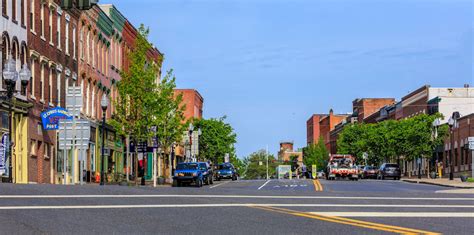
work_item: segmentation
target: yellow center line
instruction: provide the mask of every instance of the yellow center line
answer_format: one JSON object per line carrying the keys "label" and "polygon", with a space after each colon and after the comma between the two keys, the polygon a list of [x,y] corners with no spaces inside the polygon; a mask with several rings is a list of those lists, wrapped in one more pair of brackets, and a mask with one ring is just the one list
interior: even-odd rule
{"label": "yellow center line", "polygon": [[320,220],[330,222],[348,225],[377,230],[390,232],[402,234],[427,234],[434,235],[439,233],[402,227],[364,221],[345,218],[333,216],[328,216],[316,215],[287,209],[271,207],[255,206],[253,207],[265,210],[274,212],[287,214]]}
{"label": "yellow center line", "polygon": [[317,180],[313,180],[313,184],[315,188],[315,191],[323,191],[322,185],[320,184],[319,180],[315,179]]}

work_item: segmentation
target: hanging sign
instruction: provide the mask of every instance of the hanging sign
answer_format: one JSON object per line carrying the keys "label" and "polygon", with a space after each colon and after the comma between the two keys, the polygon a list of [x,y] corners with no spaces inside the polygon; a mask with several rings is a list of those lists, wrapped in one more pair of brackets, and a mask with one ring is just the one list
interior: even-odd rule
{"label": "hanging sign", "polygon": [[6,171],[6,151],[8,147],[8,136],[7,134],[3,134],[1,138],[0,147],[0,175],[4,174]]}
{"label": "hanging sign", "polygon": [[59,120],[65,119],[69,120],[73,118],[71,117],[66,109],[60,107],[56,107],[45,111],[41,113],[42,122],[44,131],[45,130],[58,130],[58,126]]}

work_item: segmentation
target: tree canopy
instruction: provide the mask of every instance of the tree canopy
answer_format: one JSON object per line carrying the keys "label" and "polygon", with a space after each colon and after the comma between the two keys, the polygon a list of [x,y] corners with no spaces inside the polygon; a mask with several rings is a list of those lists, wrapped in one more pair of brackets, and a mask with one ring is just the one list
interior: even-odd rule
{"label": "tree canopy", "polygon": [[274,155],[269,154],[264,150],[260,150],[255,152],[244,158],[243,163],[245,169],[242,175],[243,178],[248,179],[266,179],[267,170],[266,163],[268,156],[268,171],[270,177],[276,174],[276,169],[278,165]]}
{"label": "tree canopy", "polygon": [[364,152],[368,153],[368,164],[372,164],[377,165],[382,162],[393,162],[403,156],[407,160],[413,160],[417,158],[431,156],[433,149],[441,144],[448,133],[448,128],[446,125],[438,127],[438,138],[433,138],[434,129],[431,125],[436,118],[442,118],[441,114],[432,115],[422,114],[410,118],[397,121],[393,120],[389,120],[374,124],[351,124],[343,129],[338,139],[338,153],[345,154],[350,154],[356,157],[359,163],[362,163],[362,157]]}
{"label": "tree canopy", "polygon": [[329,156],[329,152],[325,146],[323,138],[321,137],[318,142],[319,143],[313,144],[311,144],[303,149],[303,161],[306,166],[311,167],[312,165],[316,165],[318,170],[319,169],[324,169],[327,164],[327,163]]}

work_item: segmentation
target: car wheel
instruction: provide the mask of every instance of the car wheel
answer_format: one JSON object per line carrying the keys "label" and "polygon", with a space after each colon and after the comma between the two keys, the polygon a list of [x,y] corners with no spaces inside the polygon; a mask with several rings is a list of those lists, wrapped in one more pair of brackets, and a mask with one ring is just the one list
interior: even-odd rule
{"label": "car wheel", "polygon": [[200,178],[196,179],[195,186],[198,187],[202,187],[203,182],[202,179],[198,179]]}
{"label": "car wheel", "polygon": [[236,179],[238,178],[234,175],[233,177],[232,175],[232,181],[238,180]]}

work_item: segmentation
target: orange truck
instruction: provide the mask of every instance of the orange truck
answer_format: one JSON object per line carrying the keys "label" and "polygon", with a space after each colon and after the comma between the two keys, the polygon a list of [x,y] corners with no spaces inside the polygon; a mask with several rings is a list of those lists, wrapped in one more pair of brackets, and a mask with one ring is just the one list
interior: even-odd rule
{"label": "orange truck", "polygon": [[347,178],[351,180],[358,180],[358,168],[355,163],[355,159],[352,155],[330,154],[330,158],[327,167],[327,171],[326,178],[329,180],[334,180],[342,178]]}

